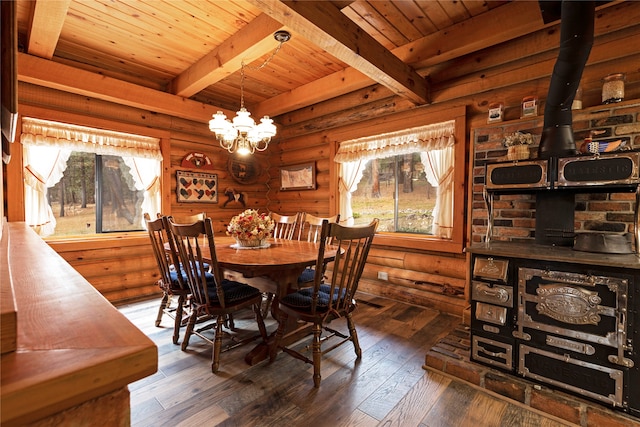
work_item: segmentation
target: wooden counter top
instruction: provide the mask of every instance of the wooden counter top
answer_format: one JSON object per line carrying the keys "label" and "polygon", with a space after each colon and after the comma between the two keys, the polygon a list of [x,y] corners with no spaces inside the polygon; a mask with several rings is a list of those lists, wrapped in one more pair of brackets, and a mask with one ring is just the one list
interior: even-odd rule
{"label": "wooden counter top", "polygon": [[132,324],[79,274],[24,223],[5,223],[2,240],[9,239],[3,246],[0,261],[8,270],[12,285],[17,313],[17,350],[1,355],[1,425],[6,426],[22,424],[40,419],[76,406],[84,402],[124,388],[130,383],[155,373],[157,369],[157,349],[154,343]]}

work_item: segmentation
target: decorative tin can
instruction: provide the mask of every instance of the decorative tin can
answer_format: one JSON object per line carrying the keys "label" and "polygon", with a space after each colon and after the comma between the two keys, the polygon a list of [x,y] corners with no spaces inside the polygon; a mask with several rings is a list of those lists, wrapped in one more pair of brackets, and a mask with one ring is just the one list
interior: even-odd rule
{"label": "decorative tin can", "polygon": [[624,99],[625,79],[625,74],[621,73],[614,73],[610,74],[603,79],[602,96],[602,103],[605,104],[620,102]]}
{"label": "decorative tin can", "polygon": [[489,105],[488,121],[487,119],[487,123],[499,122],[503,121],[503,104],[501,103],[493,103]]}
{"label": "decorative tin can", "polygon": [[521,118],[537,116],[538,114],[537,97],[532,96],[528,96],[523,98],[522,103],[522,109]]}

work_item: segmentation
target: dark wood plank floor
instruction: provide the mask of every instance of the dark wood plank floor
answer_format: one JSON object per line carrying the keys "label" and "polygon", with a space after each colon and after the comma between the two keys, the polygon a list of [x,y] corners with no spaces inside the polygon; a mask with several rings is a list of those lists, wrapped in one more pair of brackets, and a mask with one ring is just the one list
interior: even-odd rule
{"label": "dark wood plank floor", "polygon": [[[492,394],[437,371],[423,369],[425,354],[436,342],[460,323],[459,318],[428,309],[361,294],[355,319],[363,354],[361,361],[356,361],[352,345],[348,343],[323,357],[321,386],[318,390],[313,387],[311,366],[281,353],[274,363],[263,362],[251,367],[245,364],[243,357],[253,344],[238,347],[222,353],[220,371],[215,375],[210,372],[211,347],[197,337],[192,338],[188,351],[181,351],[180,346],[172,344],[172,319],[165,317],[160,328],[155,328],[154,323],[159,299],[117,307],[158,345],[159,368],[157,373],[130,385],[132,426],[315,426],[424,426],[437,427],[460,426],[565,426],[570,424]],[[235,317],[239,335],[253,334],[255,328],[249,311]],[[268,331],[275,329],[275,321],[268,317]],[[303,339],[297,346],[303,349],[309,342]],[[344,326],[339,320],[331,326]]]}

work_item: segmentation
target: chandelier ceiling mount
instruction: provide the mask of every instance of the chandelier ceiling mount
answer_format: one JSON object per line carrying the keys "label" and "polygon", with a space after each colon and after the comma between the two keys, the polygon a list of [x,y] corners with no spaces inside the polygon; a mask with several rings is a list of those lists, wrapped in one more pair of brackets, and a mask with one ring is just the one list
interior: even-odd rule
{"label": "chandelier ceiling mount", "polygon": [[[236,115],[231,122],[223,112],[219,111],[214,114],[209,122],[209,129],[215,133],[217,139],[222,147],[231,153],[236,152],[241,155],[252,154],[256,150],[261,151],[265,151],[271,139],[276,133],[276,127],[271,119],[266,115],[261,119],[259,124],[255,123],[249,112],[244,106],[244,91],[245,69],[249,67],[242,60],[241,67],[241,82],[240,87],[241,97],[240,108],[236,113]],[[280,43],[271,55],[259,66],[254,69],[257,70],[261,69],[267,65],[279,51],[283,44],[291,38],[291,34],[283,29],[274,33],[274,39]]]}

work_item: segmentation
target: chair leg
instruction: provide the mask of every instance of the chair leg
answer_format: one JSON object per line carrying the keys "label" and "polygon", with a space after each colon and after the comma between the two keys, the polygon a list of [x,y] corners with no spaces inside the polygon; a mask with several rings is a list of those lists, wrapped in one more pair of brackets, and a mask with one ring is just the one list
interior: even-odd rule
{"label": "chair leg", "polygon": [[212,356],[212,373],[217,373],[220,363],[220,356],[222,340],[222,326],[225,319],[225,315],[220,315],[217,317],[216,324],[215,336],[214,338]]}
{"label": "chair leg", "polygon": [[318,388],[320,386],[321,378],[320,369],[321,371],[321,360],[322,356],[321,345],[321,339],[322,327],[320,323],[316,323],[313,327],[313,341],[312,345],[313,361],[313,367],[314,371],[313,376],[314,387]]}
{"label": "chair leg", "polygon": [[283,338],[288,316],[286,313],[280,312],[278,319],[278,328],[275,333],[274,340],[270,347],[270,362],[273,362],[275,360],[282,338]]}
{"label": "chair leg", "polygon": [[358,359],[360,359],[362,355],[362,352],[360,347],[358,338],[354,322],[351,313],[346,314],[348,328],[350,336],[350,339],[353,343],[355,352]]}
{"label": "chair leg", "polygon": [[161,300],[160,305],[155,323],[155,327],[159,327],[161,323],[162,317],[167,306],[168,306],[169,296],[167,292],[163,292],[163,295]]}
{"label": "chair leg", "polygon": [[187,349],[190,337],[192,333],[198,317],[198,311],[194,309],[192,311],[185,329],[185,335],[182,344],[181,348],[184,352]]}
{"label": "chair leg", "polygon": [[180,330],[182,323],[183,312],[183,308],[185,301],[185,295],[179,295],[178,298],[177,305],[175,313],[174,326],[173,343],[178,345],[179,339]]}

